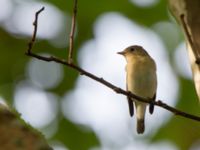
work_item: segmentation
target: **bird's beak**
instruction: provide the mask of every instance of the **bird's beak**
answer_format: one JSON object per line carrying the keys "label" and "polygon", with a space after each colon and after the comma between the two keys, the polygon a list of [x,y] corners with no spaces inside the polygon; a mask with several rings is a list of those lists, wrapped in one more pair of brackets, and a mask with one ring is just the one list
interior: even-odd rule
{"label": "bird's beak", "polygon": [[125,55],[125,52],[123,51],[119,52],[117,52],[117,54],[124,55]]}

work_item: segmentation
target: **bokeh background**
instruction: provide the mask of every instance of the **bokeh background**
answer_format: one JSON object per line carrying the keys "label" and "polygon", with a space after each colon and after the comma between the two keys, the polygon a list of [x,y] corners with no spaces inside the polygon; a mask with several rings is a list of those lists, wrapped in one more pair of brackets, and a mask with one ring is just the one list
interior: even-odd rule
{"label": "bokeh background", "polygon": [[[146,132],[142,135],[137,135],[135,128],[135,118],[129,118],[128,109],[125,97],[117,94],[100,84],[84,76],[69,68],[52,62],[50,63],[44,62],[25,56],[25,52],[33,30],[32,24],[35,12],[45,5],[45,10],[39,17],[38,35],[36,44],[34,46],[34,52],[43,55],[54,55],[61,58],[67,58],[67,54],[73,4],[73,0],[0,0],[0,101],[15,108],[21,114],[23,119],[43,133],[51,146],[56,150],[152,150],[200,150],[200,123],[176,116],[167,111],[160,108],[156,107],[153,115],[146,114]],[[182,32],[171,15],[167,7],[167,1],[159,0],[101,0],[99,1],[89,0],[79,1],[78,2],[78,10],[76,34],[75,39],[75,53],[74,58],[77,64],[88,71],[107,80],[115,85],[125,89],[125,59],[115,53],[131,45],[135,44],[142,45],[157,62],[158,86],[157,99],[161,99],[168,104],[192,114],[200,115],[200,107],[191,76],[191,72],[187,54]]]}

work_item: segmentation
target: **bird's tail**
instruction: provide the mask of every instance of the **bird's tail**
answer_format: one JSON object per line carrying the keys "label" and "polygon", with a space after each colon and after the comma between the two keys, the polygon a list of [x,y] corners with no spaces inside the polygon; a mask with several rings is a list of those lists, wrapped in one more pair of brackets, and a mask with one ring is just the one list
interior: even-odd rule
{"label": "bird's tail", "polygon": [[144,133],[145,127],[145,118],[146,104],[145,103],[137,102],[136,105],[136,109],[137,123],[137,133],[140,134]]}
{"label": "bird's tail", "polygon": [[137,133],[140,134],[144,133],[145,128],[144,119],[137,119]]}

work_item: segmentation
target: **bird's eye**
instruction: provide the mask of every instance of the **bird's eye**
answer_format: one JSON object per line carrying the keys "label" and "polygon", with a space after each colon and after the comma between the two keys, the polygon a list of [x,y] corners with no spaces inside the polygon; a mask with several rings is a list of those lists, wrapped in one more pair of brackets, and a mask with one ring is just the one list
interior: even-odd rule
{"label": "bird's eye", "polygon": [[132,52],[135,50],[132,46],[130,49],[131,53]]}

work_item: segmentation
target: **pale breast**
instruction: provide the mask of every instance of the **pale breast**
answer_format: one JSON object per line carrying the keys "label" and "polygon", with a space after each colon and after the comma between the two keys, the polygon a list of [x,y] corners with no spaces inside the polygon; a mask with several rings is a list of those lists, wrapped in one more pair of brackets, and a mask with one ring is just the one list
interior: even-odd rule
{"label": "pale breast", "polygon": [[154,62],[151,58],[147,61],[142,59],[143,60],[134,61],[134,63],[131,63],[129,62],[126,67],[127,73],[127,82],[128,90],[139,96],[148,98],[152,98],[156,92],[157,86],[156,67]]}

